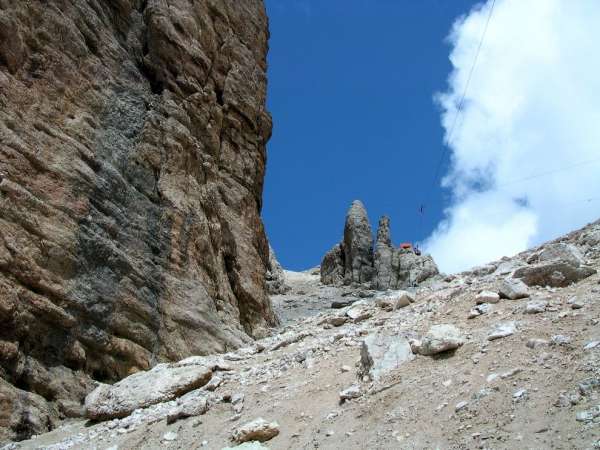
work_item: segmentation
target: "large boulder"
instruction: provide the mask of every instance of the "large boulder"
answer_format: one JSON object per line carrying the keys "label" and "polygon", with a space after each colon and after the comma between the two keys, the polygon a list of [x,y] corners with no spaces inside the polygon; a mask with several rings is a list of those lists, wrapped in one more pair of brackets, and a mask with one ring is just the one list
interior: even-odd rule
{"label": "large boulder", "polygon": [[415,357],[411,350],[410,342],[405,338],[388,330],[382,329],[380,331],[370,334],[363,340],[361,348],[361,375],[367,376],[373,380],[377,380],[387,373],[400,367],[401,365],[414,359]]}
{"label": "large boulder", "polygon": [[515,271],[513,277],[520,279],[529,286],[541,286],[564,287],[582,280],[598,272],[591,267],[585,266],[585,258],[578,248],[572,244],[564,242],[556,242],[554,243],[546,244],[539,252],[534,254],[528,259],[529,265],[520,268]]}
{"label": "large boulder", "polygon": [[539,262],[556,261],[560,261],[567,262],[577,267],[585,263],[584,257],[577,247],[572,244],[561,242],[555,243],[545,245],[540,253],[538,254],[537,259]]}
{"label": "large boulder", "polygon": [[179,397],[188,392],[199,388],[208,383],[212,376],[213,371],[211,365],[199,365],[193,364],[180,366],[164,364],[160,364],[151,370],[134,374],[112,385],[102,384],[86,397],[85,403],[87,418],[95,420],[105,420],[127,416],[139,408],[143,408]]}
{"label": "large boulder", "polygon": [[582,280],[596,273],[595,269],[585,266],[577,266],[566,260],[557,260],[520,268],[514,272],[514,277],[520,279],[529,286],[541,286],[564,287]]}

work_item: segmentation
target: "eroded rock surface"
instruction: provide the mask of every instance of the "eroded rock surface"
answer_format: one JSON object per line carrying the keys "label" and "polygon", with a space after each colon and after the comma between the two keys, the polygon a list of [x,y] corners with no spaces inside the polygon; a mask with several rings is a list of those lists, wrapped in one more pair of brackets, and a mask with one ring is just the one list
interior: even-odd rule
{"label": "eroded rock surface", "polygon": [[[53,2],[0,2],[0,260],[0,377],[53,402],[56,397],[22,369],[30,357],[42,367],[62,367],[104,381],[113,381],[161,361],[228,350],[249,342],[249,335],[260,336],[276,321],[266,294],[265,275],[269,252],[260,216],[266,144],[271,132],[271,119],[265,108],[266,83],[267,19],[262,1],[121,0],[117,2],[60,0]],[[13,429],[13,436],[24,434]]]}
{"label": "eroded rock surface", "polygon": [[389,217],[383,216],[379,221],[376,241],[373,245],[372,233],[365,207],[360,201],[356,200],[352,204],[347,214],[342,242],[334,246],[324,257],[321,264],[321,282],[325,284],[338,285],[363,284],[378,290],[395,289],[401,289],[415,286],[438,275],[439,271],[431,256],[418,254],[412,249],[394,247],[391,238]]}

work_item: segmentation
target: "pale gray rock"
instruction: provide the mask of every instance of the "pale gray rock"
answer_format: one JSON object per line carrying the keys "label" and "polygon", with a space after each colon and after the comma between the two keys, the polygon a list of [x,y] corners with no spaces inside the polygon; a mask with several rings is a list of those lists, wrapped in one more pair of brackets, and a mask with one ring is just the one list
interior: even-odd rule
{"label": "pale gray rock", "polygon": [[532,338],[527,341],[526,345],[528,348],[535,349],[549,345],[549,341],[542,339],[536,338]]}
{"label": "pale gray rock", "polygon": [[382,308],[390,311],[405,307],[415,302],[415,295],[407,291],[394,291],[376,299],[376,304]]}
{"label": "pale gray rock", "polygon": [[279,425],[276,421],[268,422],[262,418],[258,418],[250,422],[249,422],[234,430],[232,437],[233,441],[240,443],[255,441],[264,442],[271,439],[279,434]]}
{"label": "pale gray rock", "polygon": [[556,261],[560,261],[567,262],[577,267],[585,263],[584,257],[577,247],[572,244],[560,242],[561,243],[553,243],[545,245],[544,247],[537,257],[537,262]]}
{"label": "pale gray rock", "polygon": [[520,279],[529,286],[539,286],[564,287],[582,280],[597,273],[595,269],[585,266],[577,266],[568,261],[558,260],[556,261],[551,261],[521,268],[515,271],[514,277]]}
{"label": "pale gray rock", "polygon": [[528,286],[521,280],[512,278],[508,278],[503,280],[500,285],[499,290],[499,294],[501,298],[505,298],[513,300],[529,297]]}
{"label": "pale gray rock", "polygon": [[246,442],[242,444],[238,445],[234,447],[226,447],[221,450],[269,450],[269,448],[256,441],[252,441],[254,442]]}
{"label": "pale gray rock", "polygon": [[580,309],[584,307],[585,303],[580,297],[576,296],[575,296],[570,298],[567,302],[571,307],[573,309]]}
{"label": "pale gray rock", "polygon": [[475,296],[476,304],[480,304],[487,303],[494,304],[499,302],[500,298],[499,294],[495,292],[484,290]]}
{"label": "pale gray rock", "polygon": [[419,346],[417,348],[419,354],[428,356],[451,350],[455,350],[463,345],[465,341],[463,333],[458,328],[453,325],[447,324],[433,325],[422,339]]}
{"label": "pale gray rock", "polygon": [[561,335],[553,335],[551,338],[551,344],[561,346],[570,344],[571,340],[571,338],[567,336]]}
{"label": "pale gray rock", "polygon": [[373,277],[374,272],[373,265],[373,242],[372,231],[365,207],[359,200],[355,200],[352,204],[347,214],[344,230],[343,246],[345,255],[344,260],[345,267],[344,274],[344,281],[346,284],[357,283],[365,283],[370,282]]}
{"label": "pale gray rock", "polygon": [[391,289],[401,289],[415,286],[439,274],[439,270],[430,255],[416,255],[412,249],[393,248],[390,233],[390,222],[388,217],[384,216],[379,221],[374,259],[375,273],[375,277],[373,283],[375,288],[380,290]]}
{"label": "pale gray rock", "polygon": [[212,368],[205,366],[196,366],[192,365],[180,367],[172,367],[166,364],[160,364],[149,371],[139,372],[111,385],[102,384],[86,397],[85,404],[87,417],[94,420],[104,420],[128,416],[136,409],[145,407],[177,398],[188,392],[204,386],[212,378]]}
{"label": "pale gray rock", "polygon": [[455,412],[458,412],[468,407],[468,402],[466,401],[461,401],[455,405]]}
{"label": "pale gray rock", "polygon": [[169,412],[167,418],[167,423],[172,423],[180,419],[201,415],[205,414],[209,409],[209,404],[206,392],[198,389],[190,392],[177,399],[177,406],[170,411]]}
{"label": "pale gray rock", "polygon": [[375,246],[373,244],[371,228],[364,205],[359,201],[355,201],[348,212],[345,225],[343,241],[332,248],[325,256],[321,264],[321,281],[325,284],[359,284],[371,284],[376,290],[399,289],[415,286],[439,274],[438,268],[430,255],[416,255],[412,249],[402,249],[393,247],[390,235],[390,219],[384,216],[380,219]]}
{"label": "pale gray rock", "polygon": [[331,285],[341,285],[344,280],[344,254],[342,244],[336,244],[332,249],[327,252],[322,261],[320,267],[320,276],[322,284]]}
{"label": "pale gray rock", "polygon": [[362,396],[362,391],[359,385],[353,385],[348,388],[344,390],[339,392],[340,403],[342,403],[348,400],[354,399],[358,398]]}
{"label": "pale gray rock", "polygon": [[277,259],[274,251],[269,244],[269,256],[266,275],[267,292],[272,295],[279,295],[287,293],[291,288],[286,284],[284,271]]}
{"label": "pale gray rock", "polygon": [[401,365],[414,359],[415,357],[411,350],[411,347],[407,339],[389,330],[383,329],[369,335],[363,340],[361,348],[360,373],[364,376],[369,376],[372,380],[376,380],[387,373],[400,367]]}
{"label": "pale gray rock", "polygon": [[487,339],[491,341],[502,338],[510,336],[516,332],[516,326],[515,322],[508,322],[502,323],[496,325],[493,330],[489,333]]}
{"label": "pale gray rock", "polygon": [[525,313],[530,314],[544,313],[548,305],[548,301],[541,299],[534,299],[529,301],[526,305],[525,309]]}
{"label": "pale gray rock", "polygon": [[362,305],[356,305],[358,306],[353,306],[346,311],[346,315],[355,322],[359,322],[367,319],[372,316],[372,311],[366,308]]}

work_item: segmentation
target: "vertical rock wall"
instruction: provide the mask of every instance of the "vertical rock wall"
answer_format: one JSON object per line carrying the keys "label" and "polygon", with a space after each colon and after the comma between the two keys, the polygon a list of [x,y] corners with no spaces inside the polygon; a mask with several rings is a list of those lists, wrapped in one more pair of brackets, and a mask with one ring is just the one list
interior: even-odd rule
{"label": "vertical rock wall", "polygon": [[114,380],[158,362],[233,348],[262,333],[276,321],[265,291],[265,274],[269,252],[260,214],[266,158],[265,146],[271,132],[271,118],[265,109],[268,24],[262,0],[77,0],[33,1],[0,0],[0,376],[15,387],[36,393],[50,401],[78,395],[39,386],[50,368],[60,367],[104,381]]}

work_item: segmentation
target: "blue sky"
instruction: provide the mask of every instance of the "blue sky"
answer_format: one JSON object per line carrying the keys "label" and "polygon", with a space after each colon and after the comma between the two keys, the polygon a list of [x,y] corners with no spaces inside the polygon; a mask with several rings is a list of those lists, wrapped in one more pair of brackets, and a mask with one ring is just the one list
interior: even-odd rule
{"label": "blue sky", "polygon": [[[268,158],[264,197],[263,217],[270,241],[284,267],[297,270],[318,265],[325,252],[341,238],[345,213],[352,199],[360,199],[365,203],[374,228],[380,215],[385,214],[391,216],[393,241],[419,241],[429,236],[442,217],[443,194],[438,182],[434,184],[434,173],[443,150],[443,131],[440,121],[440,108],[433,100],[434,94],[447,89],[447,79],[452,69],[449,61],[450,45],[446,39],[457,17],[466,14],[476,2],[472,0],[326,0],[266,0],[270,24],[269,80],[268,105],[274,120],[273,136],[268,146]],[[418,210],[431,188],[431,194],[422,226]]]}
{"label": "blue sky", "polygon": [[[354,198],[365,202],[374,227],[381,214],[390,215],[394,242],[422,242],[425,251],[431,253],[442,271],[451,273],[509,256],[578,228],[600,217],[600,130],[598,126],[600,97],[600,61],[594,44],[600,40],[600,2],[594,0],[386,0],[266,0],[271,27],[268,105],[274,117],[274,136],[269,144],[263,215],[270,240],[284,267],[297,270],[317,265],[326,251],[341,238],[346,209]],[[418,211],[422,202],[427,201],[423,224]],[[435,175],[441,155],[445,155],[437,181]],[[463,103],[461,113],[457,116],[457,105]],[[451,135],[447,149],[442,143]]]}

